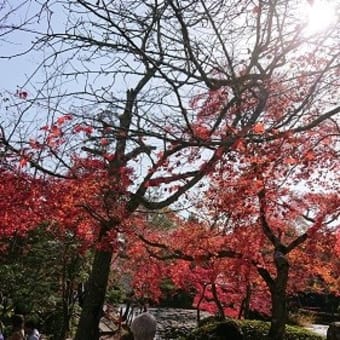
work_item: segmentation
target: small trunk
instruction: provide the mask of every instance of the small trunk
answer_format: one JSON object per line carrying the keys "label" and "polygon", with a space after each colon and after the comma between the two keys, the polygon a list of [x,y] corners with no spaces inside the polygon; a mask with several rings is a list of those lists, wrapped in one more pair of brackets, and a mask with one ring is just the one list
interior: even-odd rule
{"label": "small trunk", "polygon": [[198,307],[196,310],[196,319],[197,327],[199,324],[201,319],[200,316],[200,310]]}
{"label": "small trunk", "polygon": [[203,301],[205,294],[205,290],[206,292],[207,285],[204,285],[203,288],[203,290],[199,300],[196,307],[197,309],[197,326],[199,325],[200,321],[200,307],[202,301]]}
{"label": "small trunk", "polygon": [[60,337],[58,337],[62,340],[67,339],[69,334],[70,328],[70,322],[72,315],[73,311],[74,303],[72,296],[73,296],[73,292],[72,285],[70,281],[66,281],[63,286],[63,290],[62,311],[62,323],[60,331]]}
{"label": "small trunk", "polygon": [[95,257],[85,294],[84,302],[75,338],[75,340],[99,340],[99,324],[102,314],[102,310],[105,298],[105,295],[109,276],[112,253],[111,251],[96,250]]}
{"label": "small trunk", "polygon": [[226,319],[223,307],[218,297],[218,293],[217,292],[215,283],[212,283],[212,292],[215,304],[216,304],[218,311],[219,317],[223,320],[225,320]]}
{"label": "small trunk", "polygon": [[243,314],[244,319],[248,319],[249,318],[250,304],[251,292],[251,288],[250,284],[247,284],[246,293],[246,295],[241,304],[239,313],[238,318],[239,319],[241,319]]}

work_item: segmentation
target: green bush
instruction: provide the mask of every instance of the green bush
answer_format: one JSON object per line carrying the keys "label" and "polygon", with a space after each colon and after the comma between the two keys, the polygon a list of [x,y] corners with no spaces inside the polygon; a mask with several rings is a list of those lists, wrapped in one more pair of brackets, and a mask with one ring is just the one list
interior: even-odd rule
{"label": "green bush", "polygon": [[198,324],[198,328],[200,328],[206,325],[218,322],[223,322],[224,320],[219,316],[209,316],[200,320]]}
{"label": "green bush", "polygon": [[[269,322],[260,321],[256,320],[238,320],[236,321],[230,320],[222,322],[220,321],[212,321],[211,323],[203,321],[202,326],[194,330],[189,336],[182,338],[182,340],[191,340],[218,339],[222,340],[227,339],[234,339],[225,332],[224,337],[219,335],[217,338],[215,335],[217,330],[221,324],[235,324],[239,326],[242,331],[245,340],[269,340],[268,335],[270,324]],[[324,338],[309,331],[300,327],[292,326],[286,326],[286,331],[285,340],[324,340]]]}
{"label": "green bush", "polygon": [[[270,327],[270,323],[261,321],[253,320],[244,320],[242,321],[238,321],[244,334],[246,340],[254,339],[261,340],[269,340],[267,335]],[[291,326],[287,325],[286,330],[285,340],[323,340],[324,338],[309,331],[303,328],[295,326]]]}
{"label": "green bush", "polygon": [[186,339],[189,340],[203,340],[210,339],[219,340],[230,339],[239,340],[243,340],[242,332],[239,325],[235,321],[231,320],[225,321],[217,321],[210,323],[204,323],[204,325],[194,330]]}

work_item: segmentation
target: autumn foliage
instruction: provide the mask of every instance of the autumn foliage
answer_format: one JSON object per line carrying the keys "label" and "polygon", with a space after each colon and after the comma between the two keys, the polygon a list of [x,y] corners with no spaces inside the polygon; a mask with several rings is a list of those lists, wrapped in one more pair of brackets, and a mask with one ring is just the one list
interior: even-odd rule
{"label": "autumn foliage", "polygon": [[[291,296],[306,290],[339,294],[338,249],[338,222],[339,206],[338,183],[335,176],[338,169],[336,145],[336,126],[331,122],[325,122],[310,130],[301,132],[283,132],[274,127],[278,121],[285,119],[284,114],[294,102],[300,100],[301,86],[299,90],[286,91],[284,95],[279,94],[269,100],[263,121],[250,126],[250,134],[244,130],[238,131],[228,124],[228,116],[222,130],[208,129],[209,122],[222,105],[227,91],[213,91],[207,95],[196,97],[191,105],[199,110],[198,119],[200,123],[193,130],[194,138],[198,138],[205,142],[224,135],[235,134],[232,151],[225,155],[218,150],[214,153],[218,161],[206,170],[210,179],[209,188],[196,202],[196,208],[204,219],[178,222],[180,227],[175,230],[148,234],[143,240],[147,247],[148,253],[144,250],[142,241],[137,242],[141,248],[134,248],[138,258],[145,259],[148,254],[155,259],[142,260],[139,265],[143,272],[137,270],[135,278],[136,287],[160,285],[160,277],[169,278],[179,288],[195,292],[194,306],[213,312],[235,317],[246,315],[251,309],[270,316],[272,307],[270,291],[280,266],[275,258],[277,252],[281,252],[290,269],[284,294]],[[270,84],[271,92],[282,91],[282,85],[278,82]],[[242,103],[242,112],[251,108],[253,104],[250,100],[247,108]],[[159,298],[160,290],[154,289],[156,302]],[[149,269],[155,278],[145,275]],[[237,114],[230,108],[230,118]]]}

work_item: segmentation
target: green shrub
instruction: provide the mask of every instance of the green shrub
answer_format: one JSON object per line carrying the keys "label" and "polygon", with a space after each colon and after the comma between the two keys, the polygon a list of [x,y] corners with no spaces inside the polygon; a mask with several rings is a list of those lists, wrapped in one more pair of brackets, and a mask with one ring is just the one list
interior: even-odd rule
{"label": "green shrub", "polygon": [[[244,334],[246,340],[254,339],[261,340],[269,340],[267,335],[270,327],[270,323],[261,321],[253,320],[244,320],[242,321],[238,321]],[[286,331],[285,340],[323,340],[324,338],[309,331],[303,328],[296,326],[292,326],[286,325]]]}
{"label": "green shrub", "polygon": [[[218,339],[222,340],[227,339],[235,339],[226,333],[228,332],[224,332],[223,336],[219,335],[216,338],[216,331],[220,326],[222,324],[234,325],[238,325],[242,331],[245,340],[269,340],[268,335],[270,324],[269,322],[260,321],[256,320],[238,320],[236,321],[230,320],[222,322],[218,321],[213,321],[210,317],[211,323],[202,319],[202,326],[194,330],[189,336],[182,338],[184,340],[191,340]],[[309,331],[300,327],[292,326],[286,326],[286,331],[285,340],[324,340],[324,338]]]}
{"label": "green shrub", "polygon": [[209,316],[200,320],[198,324],[198,328],[200,328],[206,325],[218,322],[223,322],[224,320],[219,316]]}
{"label": "green shrub", "polygon": [[187,340],[205,340],[207,339],[222,340],[226,339],[243,340],[243,335],[239,325],[235,321],[231,320],[224,321],[217,321],[211,323],[207,323],[200,327],[194,330],[191,335],[187,337]]}

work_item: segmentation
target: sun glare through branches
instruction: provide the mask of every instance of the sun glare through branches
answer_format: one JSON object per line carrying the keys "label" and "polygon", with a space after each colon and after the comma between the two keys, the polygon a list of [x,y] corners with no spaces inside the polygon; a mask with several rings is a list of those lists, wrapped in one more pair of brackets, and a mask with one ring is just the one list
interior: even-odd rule
{"label": "sun glare through branches", "polygon": [[336,9],[335,2],[322,0],[316,0],[314,1],[309,1],[309,4],[307,8],[307,21],[306,34],[308,35],[317,34],[322,32],[328,29],[336,23],[337,19]]}

